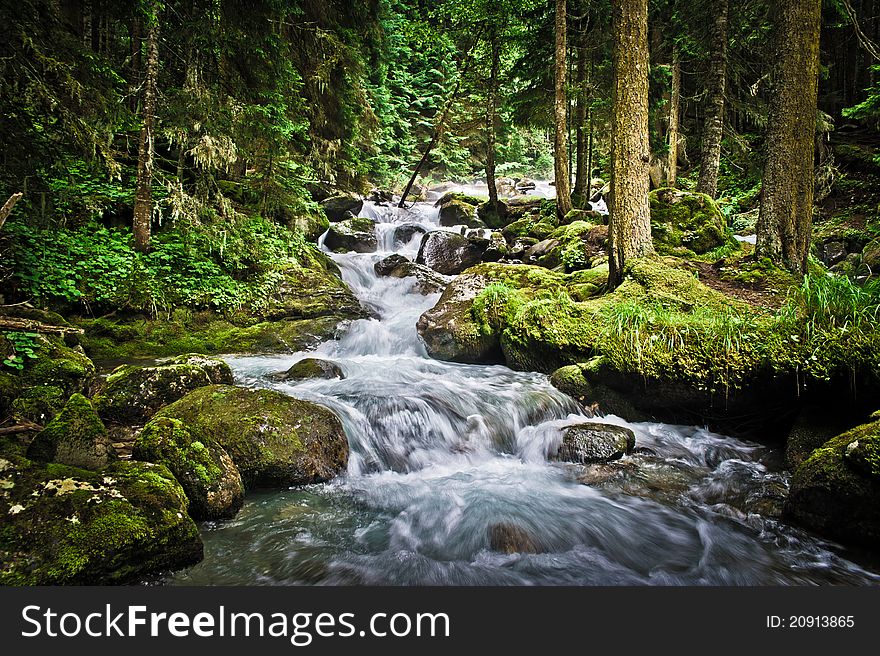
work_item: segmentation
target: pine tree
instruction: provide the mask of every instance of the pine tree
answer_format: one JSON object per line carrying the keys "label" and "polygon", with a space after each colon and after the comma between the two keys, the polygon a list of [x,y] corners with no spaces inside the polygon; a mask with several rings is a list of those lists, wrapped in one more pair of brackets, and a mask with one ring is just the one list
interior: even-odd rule
{"label": "pine tree", "polygon": [[614,3],[613,18],[614,71],[611,149],[611,201],[609,223],[609,287],[614,288],[621,282],[626,261],[653,252],[648,198],[650,153],[648,135],[648,78],[649,56],[648,49],[647,0],[620,0]]}
{"label": "pine tree", "polygon": [[822,0],[789,0],[775,4],[775,65],[767,135],[767,159],[763,174],[760,211],[756,229],[757,235],[756,254],[797,273],[806,273],[812,222],[814,187],[814,158],[819,66],[819,36]]}

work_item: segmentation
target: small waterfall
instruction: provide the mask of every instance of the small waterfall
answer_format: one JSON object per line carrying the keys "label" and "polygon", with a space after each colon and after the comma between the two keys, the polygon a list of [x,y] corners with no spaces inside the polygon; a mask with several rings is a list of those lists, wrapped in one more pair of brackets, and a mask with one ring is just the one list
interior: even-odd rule
{"label": "small waterfall", "polygon": [[[494,366],[461,365],[429,359],[415,328],[419,315],[437,302],[439,295],[423,296],[413,291],[412,280],[377,276],[373,265],[393,252],[414,259],[424,231],[440,230],[437,207],[421,202],[408,209],[365,202],[360,216],[375,220],[379,251],[369,254],[331,254],[352,290],[377,316],[354,322],[341,339],[328,341],[313,351],[283,356],[239,356],[227,358],[239,383],[272,388],[331,407],[342,420],[352,450],[347,475],[327,485],[280,492],[251,494],[236,520],[214,525],[205,533],[206,557],[202,564],[173,576],[169,582],[187,584],[288,584],[292,583],[441,585],[556,584],[581,585],[673,585],[878,584],[880,578],[839,556],[831,546],[759,512],[781,498],[788,481],[768,465],[773,459],[769,449],[692,427],[628,423],[616,417],[588,419],[574,400],[554,389],[544,375]],[[549,462],[546,455],[559,444],[563,428],[588,420],[628,426],[636,433],[638,452],[616,463],[586,467]],[[329,358],[342,368],[345,379],[303,381],[296,384],[272,382],[265,374],[284,370],[303,357]],[[514,524],[534,537],[538,553],[506,554],[491,550],[490,527],[499,523]]]}

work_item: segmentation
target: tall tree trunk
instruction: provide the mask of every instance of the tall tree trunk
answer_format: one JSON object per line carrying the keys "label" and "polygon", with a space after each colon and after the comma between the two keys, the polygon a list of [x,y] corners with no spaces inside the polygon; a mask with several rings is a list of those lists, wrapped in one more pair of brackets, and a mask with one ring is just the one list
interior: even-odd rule
{"label": "tall tree trunk", "polygon": [[582,23],[578,39],[576,74],[576,83],[577,103],[575,113],[576,143],[576,162],[575,183],[572,195],[580,207],[588,199],[589,191],[589,175],[587,157],[587,133],[587,48],[586,29]]}
{"label": "tall tree trunk", "polygon": [[774,89],[771,96],[767,137],[768,154],[763,175],[760,212],[756,228],[757,235],[756,254],[797,273],[806,272],[811,232],[814,190],[814,159],[819,63],[819,36],[822,0],[788,0],[774,5],[775,50]]}
{"label": "tall tree trunk", "polygon": [[500,60],[500,50],[494,21],[490,28],[491,63],[489,85],[487,92],[486,132],[487,147],[485,168],[489,199],[492,209],[497,212],[499,206],[496,182],[496,163],[495,159],[496,139],[495,125],[496,117],[496,99]]}
{"label": "tall tree trunk", "polygon": [[716,0],[712,10],[716,12],[711,35],[711,56],[708,77],[708,96],[706,105],[701,148],[701,165],[697,191],[715,198],[717,194],[717,188],[725,114],[725,98],[727,82],[727,57],[729,0]]}
{"label": "tall tree trunk", "polygon": [[159,59],[158,48],[159,29],[158,18],[155,6],[153,6],[148,29],[146,69],[143,94],[142,115],[142,125],[140,133],[135,200],[133,219],[133,229],[136,251],[145,252],[150,249],[152,203],[152,193],[154,130]]}
{"label": "tall tree trunk", "polygon": [[648,76],[649,60],[647,34],[648,0],[619,0],[613,4],[613,92],[611,154],[611,202],[609,222],[609,288],[615,288],[622,281],[625,263],[630,259],[653,253],[648,199],[650,151],[648,136]]}
{"label": "tall tree trunk", "polygon": [[563,216],[572,210],[568,159],[567,109],[566,78],[566,53],[567,11],[566,0],[556,0],[555,25],[555,96],[554,111],[555,119],[554,164],[555,180],[558,212]]}
{"label": "tall tree trunk", "polygon": [[673,45],[672,77],[668,118],[668,144],[669,148],[667,164],[667,186],[675,187],[677,183],[677,176],[679,136],[679,115],[681,88],[681,73],[678,47]]}

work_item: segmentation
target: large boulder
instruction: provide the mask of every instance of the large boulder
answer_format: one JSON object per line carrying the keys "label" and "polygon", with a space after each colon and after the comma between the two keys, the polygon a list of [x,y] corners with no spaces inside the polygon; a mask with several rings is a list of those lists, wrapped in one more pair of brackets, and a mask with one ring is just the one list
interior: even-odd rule
{"label": "large boulder", "polygon": [[0,585],[85,585],[130,583],[153,574],[181,568],[198,562],[203,557],[203,547],[197,526],[187,513],[187,496],[168,468],[150,463],[121,461],[97,472],[57,464],[41,465],[7,449],[0,457],[0,515],[3,519],[0,535]]}
{"label": "large boulder", "polygon": [[456,275],[479,263],[490,244],[490,240],[479,237],[473,237],[469,238],[455,233],[444,231],[435,231],[424,235],[415,263],[427,266],[439,273],[446,275]]}
{"label": "large boulder", "polygon": [[324,245],[332,251],[343,253],[353,251],[359,253],[368,253],[375,252],[379,246],[375,232],[375,224],[371,218],[354,217],[339,221],[331,225],[324,239]]}
{"label": "large boulder", "polygon": [[267,321],[331,318],[339,321],[366,317],[365,311],[358,300],[339,275],[332,260],[320,256],[308,266],[286,268],[277,292],[260,315]]}
{"label": "large boulder", "polygon": [[483,330],[480,324],[474,319],[471,309],[474,301],[490,282],[488,276],[477,274],[467,274],[458,277],[448,286],[435,306],[421,315],[417,323],[417,330],[429,353],[433,357],[441,360],[466,363],[499,363],[503,361],[498,337]]}
{"label": "large boulder", "polygon": [[99,394],[95,398],[95,407],[103,420],[122,424],[135,424],[144,422],[162,407],[181,398],[191,391],[209,384],[232,384],[232,374],[227,364],[218,358],[186,356],[170,363],[152,367],[143,367],[131,365],[122,365],[111,372]]}
{"label": "large boulder", "polygon": [[462,225],[472,228],[480,228],[485,227],[485,223],[477,216],[477,207],[460,200],[453,199],[440,206],[439,221],[441,226],[450,227]]}
{"label": "large boulder", "polygon": [[443,275],[426,266],[414,263],[402,255],[394,254],[376,263],[373,268],[379,276],[386,276],[398,278],[415,278],[415,289],[424,295],[442,292],[450,282],[451,278]]}
{"label": "large boulder", "polygon": [[785,506],[785,513],[792,520],[814,531],[843,542],[862,545],[874,548],[880,546],[880,421],[874,421],[855,428],[829,440],[796,469],[791,480],[789,497]]}
{"label": "large boulder", "polygon": [[88,399],[79,394],[74,394],[61,411],[32,441],[27,451],[27,455],[30,459],[45,462],[53,462],[85,469],[97,470],[113,462],[117,457],[110,439],[104,426]]}
{"label": "large boulder", "polygon": [[355,196],[342,194],[323,199],[320,203],[330,222],[335,222],[342,221],[348,212],[356,216],[360,212],[363,206],[363,200]]}
{"label": "large boulder", "polygon": [[196,390],[162,410],[155,416],[180,420],[196,439],[212,439],[229,454],[238,469],[246,488],[273,487],[286,487],[327,481],[345,470],[349,452],[348,442],[339,419],[328,409],[272,390],[222,386],[209,386]]}
{"label": "large boulder", "polygon": [[633,431],[624,427],[603,423],[586,422],[570,426],[563,429],[562,440],[556,453],[550,454],[551,459],[567,462],[582,463],[589,463],[606,462],[619,459],[632,451],[635,445],[635,435]]}
{"label": "large boulder", "polygon": [[230,518],[241,508],[244,498],[244,488],[240,473],[228,453],[207,434],[194,435],[181,420],[159,417],[148,423],[135,441],[132,458],[164,465],[171,471],[186,493],[189,514],[196,519],[202,520]]}
{"label": "large boulder", "polygon": [[724,218],[713,199],[704,194],[682,191],[670,188],[659,188],[650,193],[651,222],[653,238],[656,250],[661,253],[676,254],[687,252],[702,254],[732,241]]}

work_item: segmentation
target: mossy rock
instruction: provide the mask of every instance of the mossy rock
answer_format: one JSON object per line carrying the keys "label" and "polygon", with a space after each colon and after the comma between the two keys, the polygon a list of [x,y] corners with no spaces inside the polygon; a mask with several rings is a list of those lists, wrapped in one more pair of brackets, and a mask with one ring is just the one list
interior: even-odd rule
{"label": "mossy rock", "polygon": [[450,227],[464,225],[470,228],[483,228],[487,225],[477,216],[477,207],[461,200],[453,199],[441,205],[439,213],[439,221],[441,226]]}
{"label": "mossy rock", "polygon": [[497,205],[493,206],[490,201],[486,201],[478,205],[477,210],[477,216],[484,226],[489,228],[496,229],[502,228],[509,223],[508,216],[508,208],[506,203],[499,199]]}
{"label": "mossy rock", "polygon": [[263,320],[302,319],[336,316],[340,321],[347,318],[363,318],[365,314],[363,307],[348,287],[336,273],[320,268],[287,267],[283,272],[283,279],[268,306],[260,312],[259,318]]}
{"label": "mossy rock", "polygon": [[138,462],[117,462],[99,473],[58,464],[41,464],[7,453],[0,460],[0,478],[3,482],[0,498],[0,585],[86,585],[131,583],[150,575],[192,565],[203,558],[203,547],[197,526],[187,514],[187,500],[183,490],[168,469],[162,466]]}
{"label": "mossy rock", "polygon": [[232,370],[226,361],[220,358],[197,353],[190,353],[174,357],[162,363],[162,366],[175,365],[187,365],[199,367],[204,370],[211,384],[233,384],[234,380]]}
{"label": "mossy rock", "polygon": [[111,372],[100,392],[95,398],[95,406],[103,420],[123,424],[135,424],[145,422],[160,408],[181,398],[191,391],[212,384],[211,377],[203,367],[192,364],[168,364],[154,367],[142,367],[131,365],[122,365]]}
{"label": "mossy rock", "polygon": [[84,393],[94,379],[96,372],[95,364],[82,351],[81,347],[71,348],[60,338],[41,335],[36,340],[38,346],[36,350],[37,358],[27,363],[20,375],[24,386],[49,386],[61,388],[67,397],[76,392]]}
{"label": "mossy rock", "polygon": [[880,544],[880,420],[855,428],[829,440],[796,469],[791,481],[790,493],[785,509],[787,516],[798,523],[829,537],[847,543],[876,547]]}
{"label": "mossy rock", "polygon": [[156,417],[177,419],[183,422],[193,437],[201,441],[212,440],[225,449],[239,470],[246,488],[300,485],[327,481],[346,469],[349,451],[348,442],[340,422],[334,413],[324,407],[271,390],[223,386],[209,386],[194,391],[158,412]]}
{"label": "mossy rock", "polygon": [[304,358],[292,366],[286,371],[273,375],[273,380],[284,381],[300,381],[314,379],[344,379],[345,376],[341,368],[335,363],[317,358]]}
{"label": "mossy rock", "polygon": [[[66,397],[63,388],[51,385],[40,385],[26,389],[11,402],[9,409],[13,417],[19,421],[28,421],[44,426],[58,414],[64,405]],[[2,384],[0,384],[0,396],[3,396]]]}
{"label": "mossy rock", "polygon": [[650,202],[652,235],[656,250],[662,254],[680,254],[683,250],[698,254],[702,254],[726,244],[733,240],[728,230],[724,217],[713,200],[708,195],[667,188],[661,188],[651,192],[649,196]]}
{"label": "mossy rock", "polygon": [[448,192],[435,202],[435,207],[441,207],[449,203],[456,201],[462,202],[475,207],[489,200],[485,197],[474,196],[459,192]]}
{"label": "mossy rock", "polygon": [[501,285],[523,294],[519,302],[530,301],[538,294],[558,294],[568,288],[575,294],[586,294],[588,286],[597,292],[607,279],[607,270],[593,270],[570,275],[552,272],[537,266],[518,265],[514,266],[497,263],[484,263],[469,269],[450,284],[434,307],[422,314],[416,327],[431,356],[442,360],[470,363],[500,363],[505,361],[501,350],[500,329],[494,327],[491,318],[478,316],[479,297],[492,284]]}
{"label": "mossy rock", "polygon": [[0,371],[0,415],[5,416],[12,411],[13,405],[15,401],[23,391],[23,383],[21,376]]}
{"label": "mossy rock", "polygon": [[506,239],[510,244],[521,238],[531,238],[540,241],[549,237],[557,228],[558,224],[552,221],[548,220],[539,219],[530,214],[508,224],[501,232]]}
{"label": "mossy rock", "polygon": [[363,200],[355,196],[343,194],[339,194],[325,199],[320,203],[330,222],[335,222],[342,221],[347,213],[357,215],[361,210],[363,206]]}
{"label": "mossy rock", "polygon": [[34,439],[27,450],[27,455],[32,461],[51,462],[92,470],[98,470],[115,461],[117,457],[104,425],[96,413],[90,401],[80,394],[74,394],[61,411]]}
{"label": "mossy rock", "polygon": [[283,211],[281,218],[282,223],[290,229],[303,235],[306,240],[313,243],[330,227],[330,221],[325,211],[317,210],[302,210],[295,212],[287,211]]}
{"label": "mossy rock", "polygon": [[861,252],[861,262],[862,266],[867,268],[871,275],[876,276],[880,275],[880,237],[868,243]]}
{"label": "mossy rock", "polygon": [[377,251],[378,243],[375,231],[375,224],[372,219],[355,217],[337,221],[331,225],[324,239],[324,245],[331,250],[338,253],[344,253],[352,251],[359,253],[371,253]]}
{"label": "mossy rock", "polygon": [[244,498],[244,489],[240,473],[228,453],[210,437],[205,436],[195,437],[181,420],[161,417],[153,420],[146,425],[135,442],[132,457],[136,459],[164,465],[173,473],[185,492],[189,503],[188,512],[195,519],[203,520],[232,518],[242,506]]}

